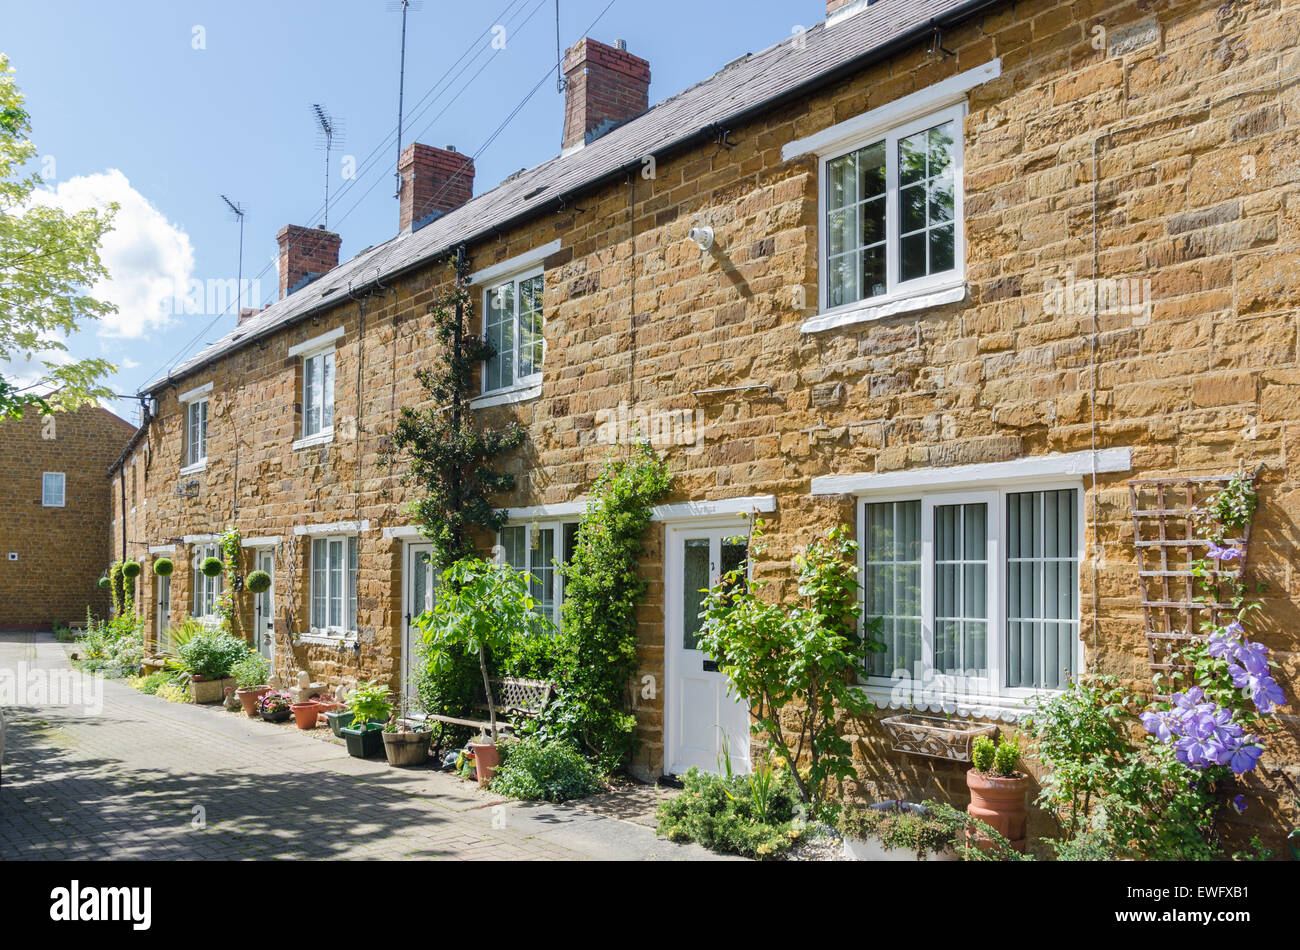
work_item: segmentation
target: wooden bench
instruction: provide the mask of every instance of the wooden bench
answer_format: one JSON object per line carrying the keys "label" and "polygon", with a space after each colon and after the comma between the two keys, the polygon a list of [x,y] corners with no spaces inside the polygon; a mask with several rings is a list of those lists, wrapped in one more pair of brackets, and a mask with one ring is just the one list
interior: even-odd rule
{"label": "wooden bench", "polygon": [[[535,719],[542,714],[551,698],[554,688],[551,682],[512,677],[490,680],[498,730],[517,730],[521,719]],[[429,713],[425,716],[426,720],[478,729],[485,731],[491,728],[488,704],[480,686],[480,701],[473,704],[473,709],[482,711],[483,719],[462,718]]]}

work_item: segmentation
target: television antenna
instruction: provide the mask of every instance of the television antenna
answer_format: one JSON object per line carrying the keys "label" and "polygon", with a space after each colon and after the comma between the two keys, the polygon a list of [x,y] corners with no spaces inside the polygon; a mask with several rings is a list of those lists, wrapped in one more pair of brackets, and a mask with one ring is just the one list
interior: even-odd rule
{"label": "television antenna", "polygon": [[242,314],[242,258],[244,231],[244,219],[247,211],[240,203],[234,202],[222,193],[220,196],[230,209],[239,225],[239,237],[237,275],[237,304],[236,311],[237,323]]}
{"label": "television antenna", "polygon": [[336,143],[341,144],[344,138],[344,133],[341,121],[331,116],[320,103],[316,103],[312,107],[319,128],[317,148],[324,148],[325,157],[324,204],[324,217],[322,228],[328,229],[330,162],[331,150]]}
{"label": "television antenna", "polygon": [[395,172],[397,183],[396,198],[400,199],[402,186],[402,178],[400,167],[403,143],[402,139],[404,112],[404,87],[407,17],[409,11],[419,12],[424,6],[423,0],[391,0],[387,5],[388,12],[401,12],[401,40],[399,66],[399,92],[397,134],[397,166]]}

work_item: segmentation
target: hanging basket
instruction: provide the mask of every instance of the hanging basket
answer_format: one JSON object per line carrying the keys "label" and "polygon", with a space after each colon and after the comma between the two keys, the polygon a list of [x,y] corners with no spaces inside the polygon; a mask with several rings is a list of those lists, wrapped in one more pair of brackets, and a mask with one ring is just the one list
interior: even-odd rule
{"label": "hanging basket", "polygon": [[207,557],[201,562],[200,569],[203,575],[212,578],[220,576],[224,570],[224,566],[221,560],[215,557]]}
{"label": "hanging basket", "polygon": [[977,722],[911,714],[904,714],[883,719],[881,723],[892,739],[892,749],[909,754],[960,762],[970,762],[973,740],[980,736],[993,737],[998,732],[997,725]]}
{"label": "hanging basket", "polygon": [[169,576],[173,573],[174,565],[171,559],[164,557],[160,557],[153,562],[153,571],[157,576],[164,577]]}

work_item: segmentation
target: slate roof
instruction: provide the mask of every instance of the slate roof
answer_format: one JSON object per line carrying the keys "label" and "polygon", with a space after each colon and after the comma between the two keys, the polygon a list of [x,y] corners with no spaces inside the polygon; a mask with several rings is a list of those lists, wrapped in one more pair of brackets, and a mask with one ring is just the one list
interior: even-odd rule
{"label": "slate roof", "polygon": [[934,25],[955,22],[996,0],[882,0],[828,28],[824,22],[762,51],[734,61],[709,78],[651,107],[648,111],[581,148],[516,175],[419,230],[398,236],[364,251],[302,289],[274,303],[236,329],[142,389],[148,394],[251,342],[348,297],[349,287],[354,293],[436,257],[463,242],[471,242],[513,222],[557,209],[562,198],[581,192],[640,163],[647,154],[660,155],[699,140],[700,135],[774,106],[777,102],[853,72],[916,41]]}

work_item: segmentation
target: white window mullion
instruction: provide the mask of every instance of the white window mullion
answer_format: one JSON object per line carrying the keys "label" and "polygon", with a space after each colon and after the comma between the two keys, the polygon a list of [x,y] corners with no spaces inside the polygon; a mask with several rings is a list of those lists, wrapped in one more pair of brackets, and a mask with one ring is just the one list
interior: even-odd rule
{"label": "white window mullion", "polygon": [[[921,533],[920,605],[921,623],[921,661],[923,670],[932,671],[935,667],[935,617],[933,600],[935,592],[933,527],[934,521],[934,501],[930,498],[924,498],[922,506]],[[915,669],[908,673],[916,674]]]}

